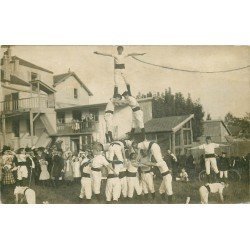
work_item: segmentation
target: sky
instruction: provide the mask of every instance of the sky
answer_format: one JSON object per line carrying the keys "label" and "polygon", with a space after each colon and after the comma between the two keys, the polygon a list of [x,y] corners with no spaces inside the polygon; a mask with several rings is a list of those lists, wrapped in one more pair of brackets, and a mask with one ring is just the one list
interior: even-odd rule
{"label": "sky", "polygon": [[[230,112],[237,116],[243,116],[246,112],[250,112],[250,68],[238,71],[228,73],[206,74],[179,72],[165,69],[144,64],[129,57],[126,62],[126,67],[129,81],[131,85],[132,92],[135,96],[139,91],[143,93],[163,91],[167,88],[171,87],[173,93],[181,91],[186,98],[189,92],[193,100],[199,99],[206,113],[210,113],[213,119],[223,119],[226,113]],[[76,73],[91,91],[94,95],[91,99],[91,103],[106,102],[112,95],[114,83],[113,64],[112,58],[95,55],[94,51],[110,53],[116,53],[116,46],[12,46],[12,55],[15,55],[52,71],[56,74],[66,73],[69,68]],[[231,69],[250,65],[250,46],[124,46],[124,53],[147,53],[143,56],[138,57],[147,62],[167,66],[191,70],[208,71],[214,71]],[[125,85],[121,82],[120,91],[124,91]]]}

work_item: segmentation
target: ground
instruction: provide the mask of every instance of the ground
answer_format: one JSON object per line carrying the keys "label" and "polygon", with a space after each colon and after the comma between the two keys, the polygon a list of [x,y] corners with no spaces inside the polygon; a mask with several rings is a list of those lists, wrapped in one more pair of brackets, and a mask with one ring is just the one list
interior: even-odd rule
{"label": "ground", "polygon": [[[39,186],[32,184],[31,188],[35,190],[37,198],[37,203],[41,205],[44,201],[48,201],[51,204],[78,204],[85,203],[80,201],[78,197],[80,192],[80,183],[74,183],[68,187],[66,184],[61,184],[58,188],[52,187],[47,187]],[[173,181],[173,190],[174,194],[173,199],[173,203],[178,204],[184,204],[187,196],[191,197],[190,204],[199,204],[200,202],[198,190],[200,186],[204,184],[197,180],[195,180],[188,183],[185,183]],[[228,187],[225,191],[225,203],[228,204],[246,203],[250,201],[249,190],[249,181],[242,181],[240,182],[230,182]],[[150,199],[148,200],[142,198],[141,200],[134,198],[132,203],[137,204],[160,204],[167,203],[167,200],[162,200],[158,192],[159,187],[161,180],[159,179],[155,179],[156,196],[155,200]],[[9,204],[14,203],[14,198],[13,193],[14,187],[2,187],[2,203]],[[105,204],[105,180],[103,180],[102,187],[102,198],[100,203],[96,199],[92,199],[91,204],[99,204],[97,203]],[[210,194],[209,199],[209,203],[214,204],[219,204],[219,198],[217,194]],[[119,203],[127,203],[127,201],[119,201]]]}

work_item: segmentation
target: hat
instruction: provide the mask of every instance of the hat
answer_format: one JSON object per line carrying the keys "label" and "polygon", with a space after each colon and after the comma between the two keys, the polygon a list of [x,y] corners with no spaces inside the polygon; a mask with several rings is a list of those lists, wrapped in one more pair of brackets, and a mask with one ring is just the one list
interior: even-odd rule
{"label": "hat", "polygon": [[10,150],[10,148],[11,147],[4,145],[2,150],[2,154],[3,153],[8,150]]}

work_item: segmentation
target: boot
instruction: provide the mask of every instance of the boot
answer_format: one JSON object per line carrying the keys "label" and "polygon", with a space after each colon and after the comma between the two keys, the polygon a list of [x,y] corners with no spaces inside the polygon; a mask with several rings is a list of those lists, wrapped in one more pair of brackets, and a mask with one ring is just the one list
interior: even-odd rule
{"label": "boot", "polygon": [[164,200],[165,200],[166,196],[165,198],[165,193],[162,193],[161,195],[161,199]]}
{"label": "boot", "polygon": [[109,143],[109,136],[106,132],[105,134],[106,139],[106,143]]}
{"label": "boot", "polygon": [[132,128],[130,134],[130,140],[133,140],[134,138],[135,128]]}
{"label": "boot", "polygon": [[101,200],[101,195],[99,194],[97,194],[95,195],[98,202],[102,201]]}
{"label": "boot", "polygon": [[172,195],[169,195],[168,198],[168,204],[172,204]]}
{"label": "boot", "polygon": [[149,194],[147,193],[148,194],[144,194],[144,198],[145,200],[149,200]]}
{"label": "boot", "polygon": [[132,96],[131,91],[130,84],[126,84],[127,90],[129,95]]}
{"label": "boot", "polygon": [[109,138],[109,142],[112,142],[113,141],[112,132],[110,131],[108,131]]}
{"label": "boot", "polygon": [[146,128],[141,128],[142,140],[143,141],[145,141],[146,140],[145,129]]}
{"label": "boot", "polygon": [[155,199],[155,192],[153,193],[151,193],[152,199]]}

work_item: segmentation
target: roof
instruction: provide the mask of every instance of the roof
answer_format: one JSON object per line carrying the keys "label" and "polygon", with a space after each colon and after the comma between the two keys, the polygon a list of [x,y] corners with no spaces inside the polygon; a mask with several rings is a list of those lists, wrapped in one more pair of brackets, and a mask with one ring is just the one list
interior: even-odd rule
{"label": "roof", "polygon": [[27,67],[36,69],[47,72],[48,73],[54,74],[53,73],[53,72],[49,70],[42,67],[38,66],[23,59],[16,56],[13,56],[12,59],[12,61],[17,60],[15,59],[19,60],[19,64]]}
{"label": "roof", "polygon": [[[31,85],[27,82],[21,79],[14,75],[10,75],[10,80],[9,82],[13,84],[21,85],[25,86],[29,86]],[[5,78],[3,76],[4,72],[1,68],[1,80]]]}
{"label": "roof", "polygon": [[75,77],[75,78],[87,92],[89,95],[90,96],[94,95],[92,93],[87,87],[74,72],[67,72],[69,73],[58,74],[60,75],[55,75],[53,78],[54,83],[54,87],[55,87],[66,80],[67,79],[72,76]]}
{"label": "roof", "polygon": [[229,134],[230,136],[232,134],[228,127],[227,126],[224,122],[223,120],[207,120],[203,122],[204,124],[207,123],[219,123],[217,122],[221,123],[222,123],[222,124],[225,128]]}
{"label": "roof", "polygon": [[154,118],[145,123],[145,129],[147,133],[160,132],[173,131],[175,132],[180,129],[183,125],[194,117],[193,113],[189,115],[179,116],[173,116],[157,118]]}
{"label": "roof", "polygon": [[[40,89],[45,92],[48,93],[52,93],[56,92],[56,90],[52,88],[48,85],[39,80],[37,80],[30,82],[31,83],[25,81],[21,79],[14,75],[10,75],[10,81],[6,81],[5,79],[5,81],[10,83],[11,84],[26,86],[30,87],[30,84],[35,85],[35,87],[38,83],[39,81],[40,85]],[[3,78],[4,71],[2,70],[1,70],[1,81]]]}
{"label": "roof", "polygon": [[[77,106],[74,104],[71,105],[73,106],[66,106],[65,108],[64,103],[57,103],[57,107],[56,110],[59,111],[71,110],[75,109],[73,110],[88,108],[101,108],[105,109],[105,108],[107,104],[107,102],[102,102],[104,103],[97,103],[85,105],[81,105]],[[148,101],[152,101],[152,98],[146,98],[144,99],[138,99],[138,101],[139,103]],[[69,105],[67,104],[65,103],[65,105]],[[122,107],[118,107],[116,108],[120,108]]]}

